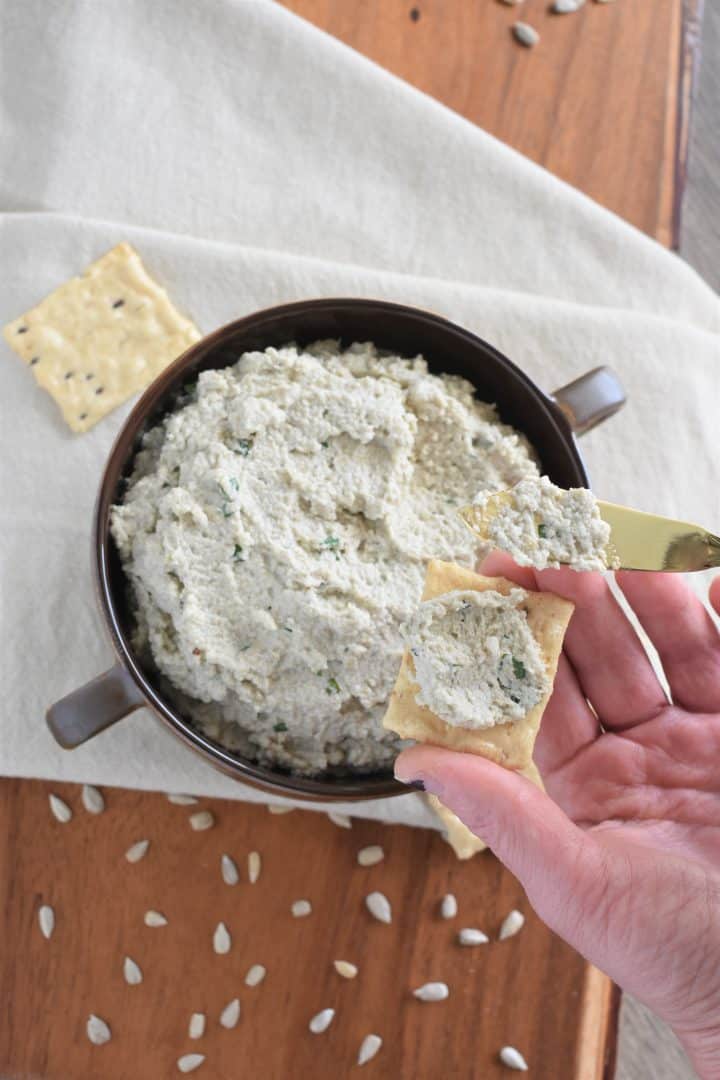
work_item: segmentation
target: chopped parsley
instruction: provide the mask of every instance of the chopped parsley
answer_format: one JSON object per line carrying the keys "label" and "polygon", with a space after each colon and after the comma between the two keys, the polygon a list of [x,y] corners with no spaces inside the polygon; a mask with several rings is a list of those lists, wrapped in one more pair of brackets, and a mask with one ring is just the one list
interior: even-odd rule
{"label": "chopped parsley", "polygon": [[273,726],[273,730],[278,733],[287,732],[288,729],[286,724],[283,722],[278,722]]}
{"label": "chopped parsley", "polygon": [[547,525],[543,523],[539,523],[537,527],[538,536],[541,538],[547,538],[548,534],[547,529]]}
{"label": "chopped parsley", "polygon": [[321,544],[321,547],[330,551],[337,551],[340,545],[340,541],[338,537],[327,535]]}
{"label": "chopped parsley", "polygon": [[231,516],[234,512],[229,503],[230,502],[225,501],[222,506],[222,511],[223,517],[227,518]]}
{"label": "chopped parsley", "polygon": [[251,648],[251,644],[247,644],[240,647],[239,651],[242,652],[249,650]]}
{"label": "chopped parsley", "polygon": [[244,561],[243,554],[243,549],[241,545],[235,544],[232,557],[234,561]]}
{"label": "chopped parsley", "polygon": [[524,663],[513,656],[512,659],[512,665],[514,674],[517,679],[524,679],[526,676],[526,669]]}
{"label": "chopped parsley", "polygon": [[239,439],[235,447],[235,452],[244,457],[247,457],[253,445],[254,440],[252,438],[248,439]]}
{"label": "chopped parsley", "polygon": [[322,440],[320,444],[322,448],[326,449],[329,448],[329,441],[327,440]]}
{"label": "chopped parsley", "polygon": [[340,693],[341,689],[336,679],[331,677],[328,681],[325,689],[327,694]]}
{"label": "chopped parsley", "polygon": [[293,629],[292,628],[288,626],[284,626],[283,628],[286,632],[291,633],[293,633]]}

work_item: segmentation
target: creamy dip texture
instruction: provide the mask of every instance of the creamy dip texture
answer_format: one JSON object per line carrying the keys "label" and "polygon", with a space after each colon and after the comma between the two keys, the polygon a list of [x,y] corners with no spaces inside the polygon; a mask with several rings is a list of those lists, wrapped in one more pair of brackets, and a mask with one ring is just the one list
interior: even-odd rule
{"label": "creamy dip texture", "polygon": [[413,659],[415,677],[419,690],[416,699],[448,724],[469,729],[481,729],[523,718],[549,691],[550,685],[542,653],[528,625],[527,614],[523,607],[524,589],[513,589],[507,596],[495,591],[454,591],[432,600],[423,601],[404,629],[405,642]]}
{"label": "creamy dip texture", "polygon": [[456,511],[481,491],[498,491],[539,472],[525,438],[499,422],[492,406],[475,400],[471,384],[457,377],[429,375],[425,361],[384,354],[368,343],[341,350],[336,342],[320,342],[303,349],[292,346],[244,354],[232,367],[204,372],[179,408],[146,435],[121,504],[113,508],[111,528],[130,585],[136,624],[134,646],[152,663],[198,727],[211,737],[258,760],[310,775],[334,768],[373,769],[389,765],[397,750],[397,737],[383,730],[381,722],[403,653],[402,627],[420,602],[426,563],[432,556],[472,567],[479,548]]}

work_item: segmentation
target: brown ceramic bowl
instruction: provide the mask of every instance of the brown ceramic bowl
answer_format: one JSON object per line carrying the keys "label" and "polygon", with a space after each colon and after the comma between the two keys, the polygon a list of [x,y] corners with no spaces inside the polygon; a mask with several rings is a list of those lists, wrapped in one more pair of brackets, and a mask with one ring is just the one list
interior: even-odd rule
{"label": "brown ceramic bowl", "polygon": [[150,706],[162,722],[206,760],[238,780],[284,796],[318,800],[367,799],[399,794],[407,790],[387,772],[307,779],[259,765],[220,746],[202,734],[164,698],[154,683],[153,673],[144,668],[130,646],[132,622],[127,603],[125,580],[109,529],[110,508],[118,499],[143,433],[171,409],[182,385],[202,370],[232,365],[242,352],[295,342],[302,345],[324,338],[338,338],[344,344],[365,340],[408,357],[422,352],[433,372],[459,374],[473,383],[481,400],[496,402],[501,419],[524,433],[538,452],[543,472],[561,487],[588,486],[588,477],[575,438],[619,409],[625,400],[622,388],[610,370],[600,367],[551,394],[545,393],[496,349],[467,331],[431,313],[383,301],[355,299],[322,299],[298,302],[265,310],[232,322],[194,345],[155,380],[131,412],[111,451],[101,483],[94,520],[94,561],[100,607],[117,655],[116,666],[51,707],[46,715],[53,735],[64,748],[72,749],[141,706]]}

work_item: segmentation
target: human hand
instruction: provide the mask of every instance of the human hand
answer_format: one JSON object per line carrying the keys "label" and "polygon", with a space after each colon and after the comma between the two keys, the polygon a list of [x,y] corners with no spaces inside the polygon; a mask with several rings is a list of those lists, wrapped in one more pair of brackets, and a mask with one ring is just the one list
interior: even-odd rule
{"label": "human hand", "polygon": [[[636,633],[601,575],[561,570],[534,571],[516,566],[507,556],[494,552],[483,565],[482,573],[507,577],[528,588],[549,591],[574,601],[576,608],[567,633],[553,693],[538,736],[535,757],[550,795],[544,794],[519,775],[480,757],[423,745],[404,751],[396,761],[395,774],[402,781],[420,780],[466,823],[520,880],[534,909],[547,925],[672,1025],[702,1078],[720,1078],[720,636],[708,612],[679,576],[618,572],[616,580],[659,653],[673,699],[669,702]],[[720,612],[720,577],[711,585],[710,602]]]}

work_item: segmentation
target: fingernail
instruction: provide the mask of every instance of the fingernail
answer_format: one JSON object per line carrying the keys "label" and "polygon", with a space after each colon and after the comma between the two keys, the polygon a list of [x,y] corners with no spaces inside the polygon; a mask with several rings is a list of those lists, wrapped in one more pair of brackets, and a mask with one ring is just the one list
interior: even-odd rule
{"label": "fingernail", "polygon": [[424,792],[426,790],[424,781],[421,779],[413,779],[415,780],[403,781],[400,782],[413,789]]}

